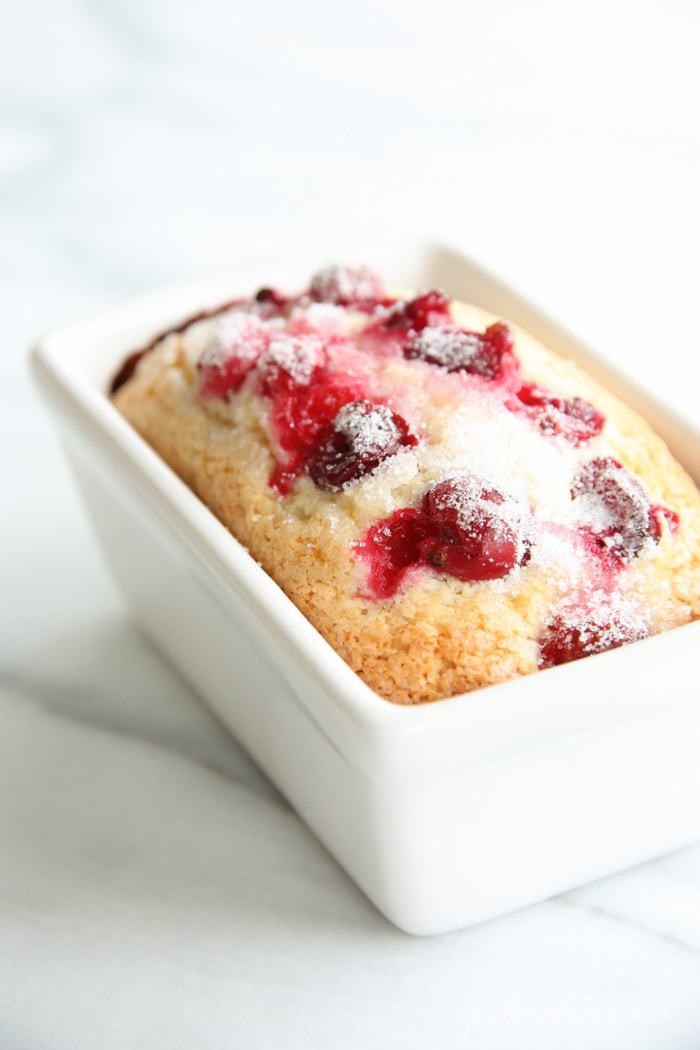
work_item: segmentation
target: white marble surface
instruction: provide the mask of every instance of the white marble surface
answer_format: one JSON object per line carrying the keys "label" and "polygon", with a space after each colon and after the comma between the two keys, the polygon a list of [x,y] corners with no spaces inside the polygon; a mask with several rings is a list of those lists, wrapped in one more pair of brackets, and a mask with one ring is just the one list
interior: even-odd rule
{"label": "white marble surface", "polygon": [[694,2],[432,3],[426,9],[360,0],[337,11],[317,0],[262,5],[152,0],[27,0],[4,13],[0,47],[0,196],[3,351],[0,362],[2,492],[0,756],[0,1045],[8,1050],[209,1047],[587,1048],[697,1048],[700,1044],[700,846],[475,929],[433,940],[411,940],[390,928],[347,880],[232,741],[132,627],[98,557],[61,458],[24,368],[24,347],[41,329],[159,282],[312,236],[400,228],[447,235],[505,272],[574,325],[584,325],[665,396],[697,413],[700,337],[700,130],[698,125],[700,10]]}

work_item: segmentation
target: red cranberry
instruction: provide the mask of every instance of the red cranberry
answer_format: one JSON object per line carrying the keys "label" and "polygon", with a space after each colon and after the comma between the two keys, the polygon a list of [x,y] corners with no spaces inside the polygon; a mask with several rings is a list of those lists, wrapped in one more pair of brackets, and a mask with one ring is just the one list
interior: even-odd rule
{"label": "red cranberry", "polygon": [[396,594],[410,572],[421,564],[420,555],[421,544],[430,535],[431,525],[429,518],[419,509],[406,507],[373,524],[367,531],[361,542],[355,545],[355,553],[367,563],[366,593],[368,597],[378,600],[390,598]]}
{"label": "red cranberry", "polygon": [[507,364],[513,361],[513,336],[507,325],[500,323],[490,326],[483,334],[444,325],[430,325],[419,331],[410,331],[404,350],[405,356],[410,359],[419,359],[438,366],[451,373],[462,372],[494,379],[502,375]]}
{"label": "red cranberry", "polygon": [[321,368],[309,385],[294,385],[275,391],[271,411],[271,423],[281,454],[280,461],[274,471],[270,483],[282,494],[287,494],[295,481],[304,470],[311,455],[331,430],[333,421],[344,404],[364,398],[364,390],[361,381],[349,375],[325,372]]}
{"label": "red cranberry", "polygon": [[276,391],[298,385],[308,385],[317,371],[326,363],[327,354],[322,341],[314,335],[291,336],[282,332],[274,334],[266,348],[261,354],[257,363],[257,372],[261,381],[263,393],[271,397]]}
{"label": "red cranberry", "polygon": [[367,591],[377,599],[390,597],[396,593],[409,572],[421,566],[470,582],[498,579],[505,576],[518,565],[525,565],[530,557],[529,514],[511,499],[472,476],[459,476],[439,483],[426,493],[419,507],[402,509],[372,525],[355,549],[357,554],[368,563]]}
{"label": "red cranberry", "polygon": [[606,600],[599,603],[572,603],[553,616],[547,625],[539,641],[539,666],[543,669],[609,650],[646,637],[647,627],[632,610],[621,607],[612,607]]}
{"label": "red cranberry", "polygon": [[423,294],[411,300],[397,304],[392,310],[383,323],[385,327],[392,329],[405,329],[409,331],[418,332],[431,325],[442,325],[449,324],[451,320],[450,307],[451,299],[438,289]]}
{"label": "red cranberry", "polygon": [[383,462],[397,453],[402,447],[415,446],[418,441],[410,432],[404,419],[384,405],[364,400],[356,400],[344,405],[333,419],[332,431],[311,455],[308,465],[309,474],[318,487],[327,491],[340,491],[348,484],[372,472]]}
{"label": "red cranberry", "polygon": [[580,469],[574,479],[571,492],[572,498],[585,501],[590,512],[591,522],[590,528],[600,545],[624,561],[637,557],[648,539],[659,540],[658,525],[652,514],[652,508],[646,493],[637,479],[612,457],[599,457],[591,460]]}
{"label": "red cranberry", "polygon": [[495,349],[502,355],[513,352],[515,343],[514,336],[511,328],[504,322],[495,322],[485,330],[484,336]]}
{"label": "red cranberry", "polygon": [[654,529],[653,536],[656,543],[661,539],[664,521],[672,536],[678,531],[680,524],[680,517],[676,512],[669,508],[659,504],[654,504],[651,509],[652,518]]}
{"label": "red cranberry", "polygon": [[238,390],[268,344],[269,332],[258,318],[248,313],[233,312],[221,318],[214,330],[199,360],[200,392],[203,398],[217,397],[224,398]]}
{"label": "red cranberry", "polygon": [[574,446],[578,446],[590,440],[602,431],[606,418],[589,402],[579,397],[565,398],[549,392],[533,383],[524,383],[517,392],[517,401],[513,407],[517,410],[524,408],[526,413],[546,435],[559,436]]}
{"label": "red cranberry", "polygon": [[435,527],[435,533],[423,546],[421,553],[431,565],[465,581],[490,580],[503,577],[519,564],[524,564],[530,559],[530,546],[526,536],[525,524],[519,505],[495,489],[485,487],[479,479],[468,475],[446,480],[436,485],[426,493],[422,505]]}
{"label": "red cranberry", "polygon": [[386,294],[381,281],[372,271],[365,267],[335,266],[328,267],[313,275],[310,286],[310,296],[316,301],[361,309],[370,307],[384,300]]}

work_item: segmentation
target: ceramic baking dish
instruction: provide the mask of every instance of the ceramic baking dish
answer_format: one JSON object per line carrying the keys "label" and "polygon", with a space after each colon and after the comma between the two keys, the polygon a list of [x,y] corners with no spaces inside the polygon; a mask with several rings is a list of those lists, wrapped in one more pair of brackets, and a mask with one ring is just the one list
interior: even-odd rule
{"label": "ceramic baking dish", "polygon": [[[211,279],[159,292],[51,334],[33,352],[34,375],[53,413],[102,549],[137,621],[232,731],[378,908],[401,929],[418,935],[449,931],[515,909],[686,844],[700,836],[700,621],[625,648],[437,703],[407,708],[382,700],[357,677],[240,544],[115,411],[105,393],[109,378],[127,352],[182,316],[268,283],[295,288],[330,255],[316,252],[310,257],[245,264]],[[700,478],[700,434],[511,289],[456,251],[433,245],[376,246],[360,253],[396,287],[439,287],[516,322],[588,369],[650,419],[695,479]]]}

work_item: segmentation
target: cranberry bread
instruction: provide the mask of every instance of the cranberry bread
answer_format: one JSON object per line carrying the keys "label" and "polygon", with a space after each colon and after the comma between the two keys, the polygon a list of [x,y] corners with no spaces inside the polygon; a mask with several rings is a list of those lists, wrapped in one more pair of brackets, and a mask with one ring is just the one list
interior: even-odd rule
{"label": "cranberry bread", "polygon": [[373,273],[335,266],[315,275],[307,291],[291,298],[271,289],[188,320],[127,359],[112,385],[115,406],[246,547],[357,673],[383,697],[403,704],[434,700],[621,645],[687,622],[700,615],[700,494],[648,424],[573,364],[561,359],[518,328],[436,292],[391,298]]}

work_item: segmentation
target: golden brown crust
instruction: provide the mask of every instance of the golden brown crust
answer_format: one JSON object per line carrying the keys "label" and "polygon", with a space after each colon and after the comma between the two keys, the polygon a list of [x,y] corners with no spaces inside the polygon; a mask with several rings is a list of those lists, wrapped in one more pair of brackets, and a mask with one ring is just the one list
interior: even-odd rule
{"label": "golden brown crust", "polygon": [[[363,482],[363,492],[319,493],[308,478],[301,478],[292,494],[284,500],[267,485],[272,463],[263,400],[244,389],[227,407],[203,405],[199,396],[192,354],[181,335],[171,335],[140,362],[132,378],[115,394],[114,405],[245,546],[356,672],[380,695],[395,702],[413,703],[436,699],[533,672],[537,669],[537,639],[559,592],[544,566],[533,564],[511,585],[478,585],[427,575],[390,601],[372,602],[358,596],[362,570],[351,549],[365,528],[395,507],[399,482],[388,504],[381,487]],[[643,603],[652,632],[668,629],[700,615],[700,494],[648,424],[577,367],[553,355],[525,333],[517,330],[516,350],[527,378],[590,400],[606,414],[606,448],[642,479],[652,499],[673,508],[681,517],[680,531],[673,538],[666,529],[659,545],[629,567],[626,585]],[[492,318],[475,308],[457,305],[454,313],[463,324],[480,328]],[[415,496],[415,480],[406,480],[404,502]]]}

